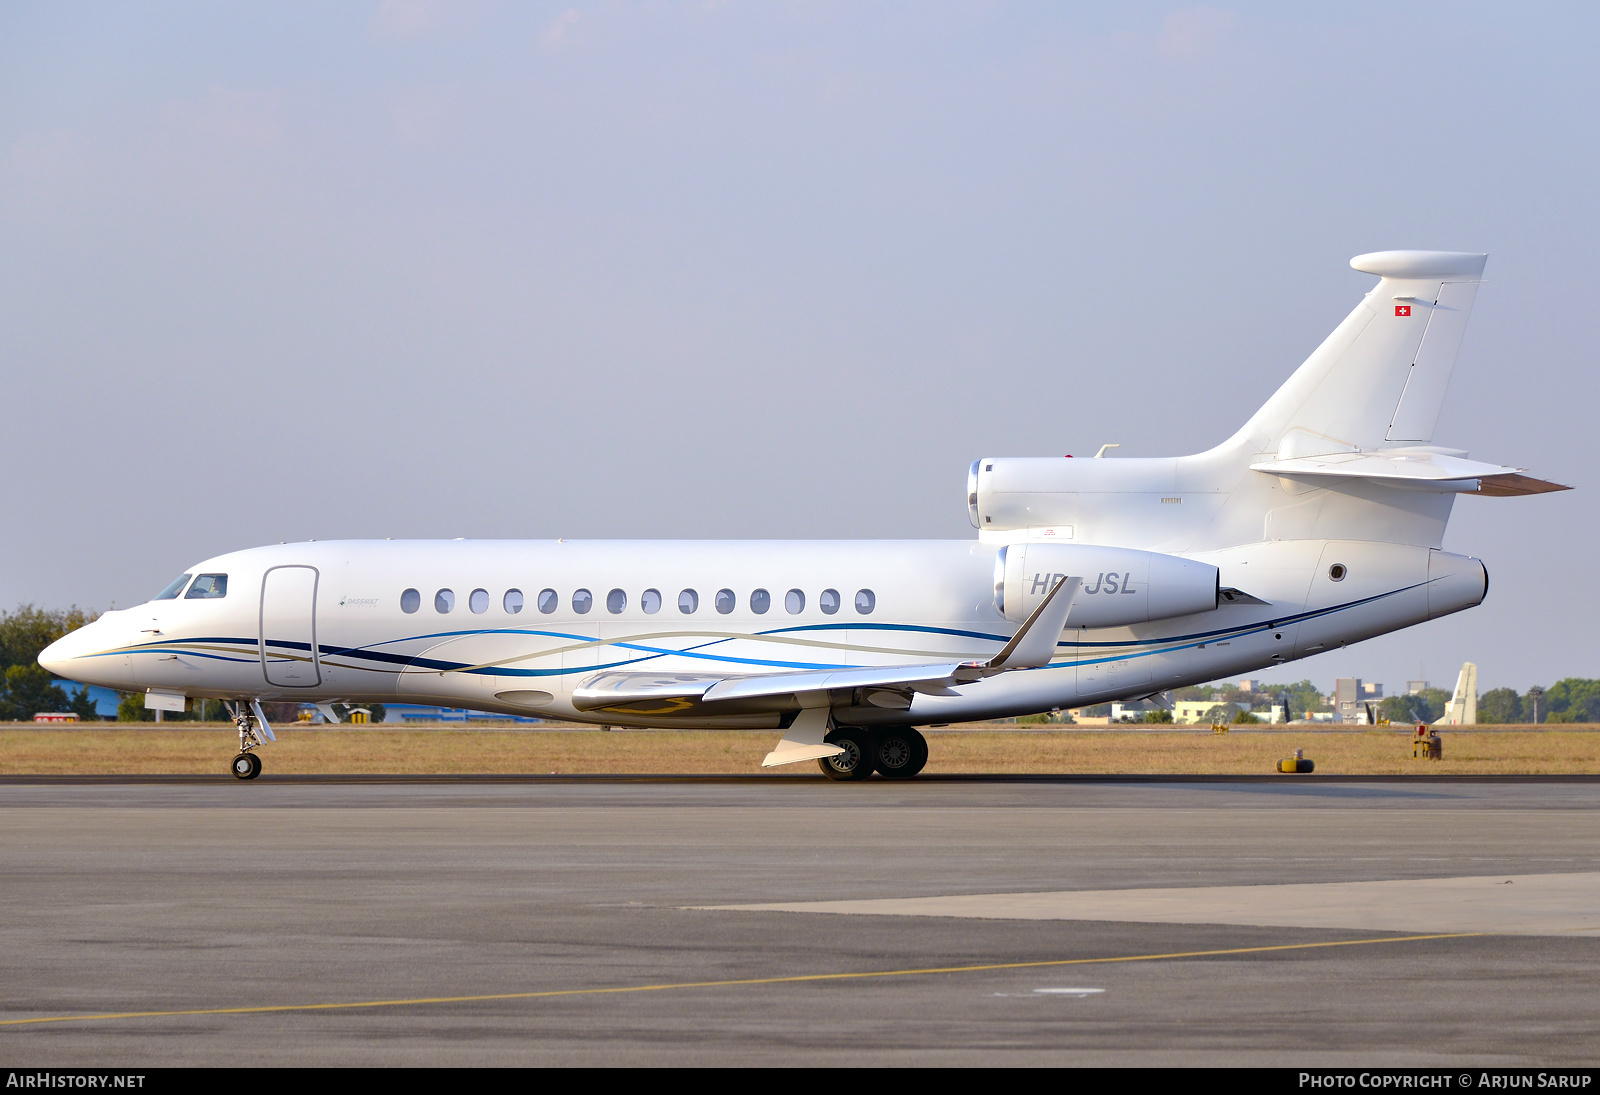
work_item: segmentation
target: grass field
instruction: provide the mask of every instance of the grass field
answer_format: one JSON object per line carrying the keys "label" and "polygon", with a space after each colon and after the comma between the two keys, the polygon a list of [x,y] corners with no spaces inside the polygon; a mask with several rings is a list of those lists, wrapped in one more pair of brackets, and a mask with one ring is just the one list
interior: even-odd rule
{"label": "grass field", "polygon": [[[1442,731],[1444,757],[1439,761],[1413,760],[1410,731],[1331,732],[1292,728],[1212,735],[1204,732],[959,729],[929,731],[929,774],[972,773],[1060,774],[1256,774],[1273,772],[1277,760],[1302,747],[1320,774],[1600,774],[1600,727],[1578,726],[1571,729]],[[644,731],[469,729],[443,727],[436,729],[278,729],[278,741],[259,750],[268,774],[755,774],[779,735],[773,731]],[[0,729],[0,775],[53,774],[224,774],[238,740],[232,726],[172,730],[113,723],[106,729]],[[778,773],[815,773],[810,762],[772,770]]]}

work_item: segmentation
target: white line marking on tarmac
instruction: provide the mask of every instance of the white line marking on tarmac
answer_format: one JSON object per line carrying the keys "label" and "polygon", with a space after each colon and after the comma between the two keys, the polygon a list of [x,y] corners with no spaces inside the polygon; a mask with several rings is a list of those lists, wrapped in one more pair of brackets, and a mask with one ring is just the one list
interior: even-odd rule
{"label": "white line marking on tarmac", "polygon": [[1426,931],[1546,935],[1600,932],[1600,871],[1564,873],[1454,877],[1348,882],[953,895],[949,896],[706,906],[702,909],[1001,919],[1107,921],[1188,924],[1216,924],[1409,932]]}

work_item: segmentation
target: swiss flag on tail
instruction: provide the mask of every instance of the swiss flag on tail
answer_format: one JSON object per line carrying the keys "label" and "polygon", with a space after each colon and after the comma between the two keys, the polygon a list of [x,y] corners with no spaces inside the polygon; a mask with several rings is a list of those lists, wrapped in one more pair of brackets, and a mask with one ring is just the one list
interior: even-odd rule
{"label": "swiss flag on tail", "polygon": [[1411,305],[1395,305],[1395,317],[1409,317],[1411,314]]}

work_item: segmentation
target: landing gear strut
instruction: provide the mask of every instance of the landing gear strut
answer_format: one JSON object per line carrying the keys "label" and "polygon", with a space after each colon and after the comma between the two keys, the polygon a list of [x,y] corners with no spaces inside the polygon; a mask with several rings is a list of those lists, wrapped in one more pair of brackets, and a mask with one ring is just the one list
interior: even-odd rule
{"label": "landing gear strut", "polygon": [[242,780],[249,780],[258,777],[262,770],[262,761],[253,751],[263,743],[258,731],[257,718],[246,703],[226,704],[239,732],[239,752],[232,761],[231,770],[235,777]]}

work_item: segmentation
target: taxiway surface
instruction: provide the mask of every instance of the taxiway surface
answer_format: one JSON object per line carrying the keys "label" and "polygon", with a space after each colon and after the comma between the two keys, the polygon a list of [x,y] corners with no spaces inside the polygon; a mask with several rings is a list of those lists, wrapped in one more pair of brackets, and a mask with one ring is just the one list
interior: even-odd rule
{"label": "taxiway surface", "polygon": [[819,779],[290,781],[0,781],[0,1057],[28,1066],[165,1064],[1078,1063],[1348,1065],[1592,1065],[1600,1054],[1600,940],[1593,915],[1600,869],[1600,780],[1220,781],[963,780],[833,785]]}

